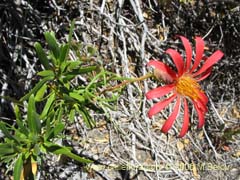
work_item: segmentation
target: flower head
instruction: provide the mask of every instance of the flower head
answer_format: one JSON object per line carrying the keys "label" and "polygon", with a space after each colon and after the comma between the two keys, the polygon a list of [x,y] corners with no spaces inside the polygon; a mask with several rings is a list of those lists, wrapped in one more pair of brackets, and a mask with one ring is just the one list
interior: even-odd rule
{"label": "flower head", "polygon": [[[148,92],[146,94],[147,99],[159,98],[170,93],[169,97],[157,103],[149,109],[148,115],[150,118],[154,115],[158,113],[162,110],[169,104],[175,100],[175,105],[172,112],[164,124],[161,130],[162,132],[167,133],[172,126],[180,111],[181,107],[183,107],[183,124],[180,133],[179,137],[183,137],[187,133],[189,124],[189,113],[188,102],[192,102],[193,106],[198,114],[199,121],[198,128],[202,128],[205,122],[204,116],[207,111],[208,98],[199,85],[199,81],[202,81],[210,75],[213,65],[219,61],[224,55],[220,50],[215,51],[211,56],[207,57],[203,56],[204,50],[204,40],[200,37],[195,38],[196,45],[195,49],[196,53],[195,58],[193,63],[192,60],[192,48],[190,42],[183,36],[179,36],[183,44],[185,51],[186,56],[185,61],[179,52],[173,49],[167,49],[166,53],[171,56],[173,61],[176,66],[177,72],[173,70],[167,65],[159,61],[151,60],[149,61],[148,66],[154,66],[154,73],[155,77],[164,81],[165,85],[151,90]],[[200,68],[199,66],[201,62],[202,66]]]}

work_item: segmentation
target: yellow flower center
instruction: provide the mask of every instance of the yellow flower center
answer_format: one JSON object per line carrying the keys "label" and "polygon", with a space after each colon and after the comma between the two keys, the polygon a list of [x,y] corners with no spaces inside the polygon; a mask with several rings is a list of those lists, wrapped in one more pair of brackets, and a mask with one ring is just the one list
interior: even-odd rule
{"label": "yellow flower center", "polygon": [[183,96],[186,96],[194,100],[199,99],[199,91],[202,91],[200,86],[196,80],[188,74],[184,74],[179,78],[177,79],[176,84],[176,89],[177,93]]}

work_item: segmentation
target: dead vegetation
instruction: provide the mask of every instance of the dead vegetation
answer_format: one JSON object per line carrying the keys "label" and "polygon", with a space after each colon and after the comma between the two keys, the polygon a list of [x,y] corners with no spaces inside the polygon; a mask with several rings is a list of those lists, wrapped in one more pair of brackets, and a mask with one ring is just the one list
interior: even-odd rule
{"label": "dead vegetation", "polygon": [[[142,83],[135,83],[126,87],[113,111],[108,112],[110,121],[104,120],[104,116],[94,116],[97,122],[97,127],[93,129],[87,129],[80,118],[76,117],[75,122],[66,131],[67,139],[64,143],[73,147],[76,152],[94,160],[95,163],[85,168],[69,159],[55,159],[50,156],[39,170],[39,179],[153,179],[237,179],[240,175],[240,140],[239,133],[233,133],[239,131],[240,115],[239,67],[240,61],[240,7],[237,1],[208,1],[194,0],[187,3],[181,3],[177,1],[168,1],[150,0],[146,1],[134,0],[127,1],[121,0],[114,1],[110,0],[92,0],[80,1],[74,0],[26,1],[22,0],[16,1],[3,0],[0,4],[1,17],[0,22],[1,28],[0,39],[0,73],[1,95],[6,95],[19,99],[36,81],[36,73],[40,68],[32,44],[37,41],[43,41],[43,32],[47,30],[55,31],[59,40],[65,41],[67,30],[72,19],[76,21],[74,36],[75,41],[81,42],[86,45],[91,44],[97,47],[101,59],[99,59],[105,68],[113,71],[125,77],[137,77],[145,74],[148,70],[145,66],[149,59],[160,59],[172,63],[163,53],[169,47],[180,47],[175,38],[176,34],[180,34],[192,39],[197,35],[203,36],[210,52],[221,48],[225,54],[224,59],[216,65],[212,74],[202,86],[206,91],[210,99],[205,128],[199,130],[195,128],[196,120],[193,115],[191,129],[183,139],[177,139],[179,121],[167,136],[159,132],[162,124],[166,118],[165,111],[150,121],[146,114],[151,104],[144,97],[145,92],[155,86],[155,82],[149,80]],[[1,99],[0,116],[9,121],[14,120],[10,102]],[[1,173],[2,179],[7,179],[5,175]]]}

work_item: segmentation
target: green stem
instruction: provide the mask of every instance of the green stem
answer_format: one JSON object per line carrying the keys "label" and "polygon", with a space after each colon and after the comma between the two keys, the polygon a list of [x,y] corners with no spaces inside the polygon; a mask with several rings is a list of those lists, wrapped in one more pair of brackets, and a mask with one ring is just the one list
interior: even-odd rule
{"label": "green stem", "polygon": [[127,80],[126,80],[119,84],[115,86],[107,88],[108,89],[103,90],[100,94],[102,94],[108,91],[113,91],[120,88],[121,87],[127,85],[127,84],[139,81],[142,81],[149,78],[153,77],[154,75],[153,73],[149,73],[145,75],[140,77]]}

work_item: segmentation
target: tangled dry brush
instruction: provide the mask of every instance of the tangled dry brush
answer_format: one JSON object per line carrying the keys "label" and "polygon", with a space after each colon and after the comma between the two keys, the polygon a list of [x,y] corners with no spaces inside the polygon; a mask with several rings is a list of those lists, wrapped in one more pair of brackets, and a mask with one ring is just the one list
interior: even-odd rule
{"label": "tangled dry brush", "polygon": [[[202,85],[210,100],[208,104],[209,110],[207,114],[205,127],[199,131],[194,124],[187,135],[182,139],[177,138],[178,130],[181,124],[180,119],[174,128],[166,135],[160,132],[161,127],[172,107],[150,120],[147,116],[147,111],[152,104],[144,98],[144,94],[150,89],[156,86],[155,82],[150,80],[129,85],[124,90],[115,107],[109,113],[110,121],[106,121],[103,116],[92,114],[97,122],[97,127],[93,129],[86,128],[79,117],[66,131],[67,140],[62,143],[72,146],[78,154],[92,159],[96,162],[86,168],[69,159],[54,159],[50,156],[39,172],[40,179],[156,179],[237,179],[240,175],[240,138],[239,134],[233,136],[231,140],[225,137],[226,132],[239,130],[240,116],[240,87],[239,83],[240,73],[240,7],[238,1],[208,1],[196,0],[185,2],[162,0],[125,0],[82,0],[35,0],[31,1],[19,0],[2,0],[0,4],[0,27],[0,78],[1,96],[8,96],[18,99],[32,87],[37,79],[36,72],[41,69],[32,44],[37,41],[44,43],[43,32],[49,30],[53,30],[60,41],[65,41],[70,22],[75,19],[76,24],[74,34],[74,40],[85,45],[93,45],[98,48],[99,58],[95,61],[100,61],[105,68],[125,77],[137,77],[145,74],[150,70],[145,66],[149,59],[161,59],[172,66],[172,62],[163,52],[170,47],[181,49],[179,41],[175,41],[175,35],[180,34],[193,40],[196,35],[203,36],[207,45],[205,49],[212,53],[215,49],[221,49],[225,55],[223,60],[216,65],[211,76]],[[11,102],[2,99],[0,109],[1,119],[14,122]],[[192,113],[192,124],[197,123],[195,113]],[[3,169],[1,175],[3,179],[7,179]]]}

